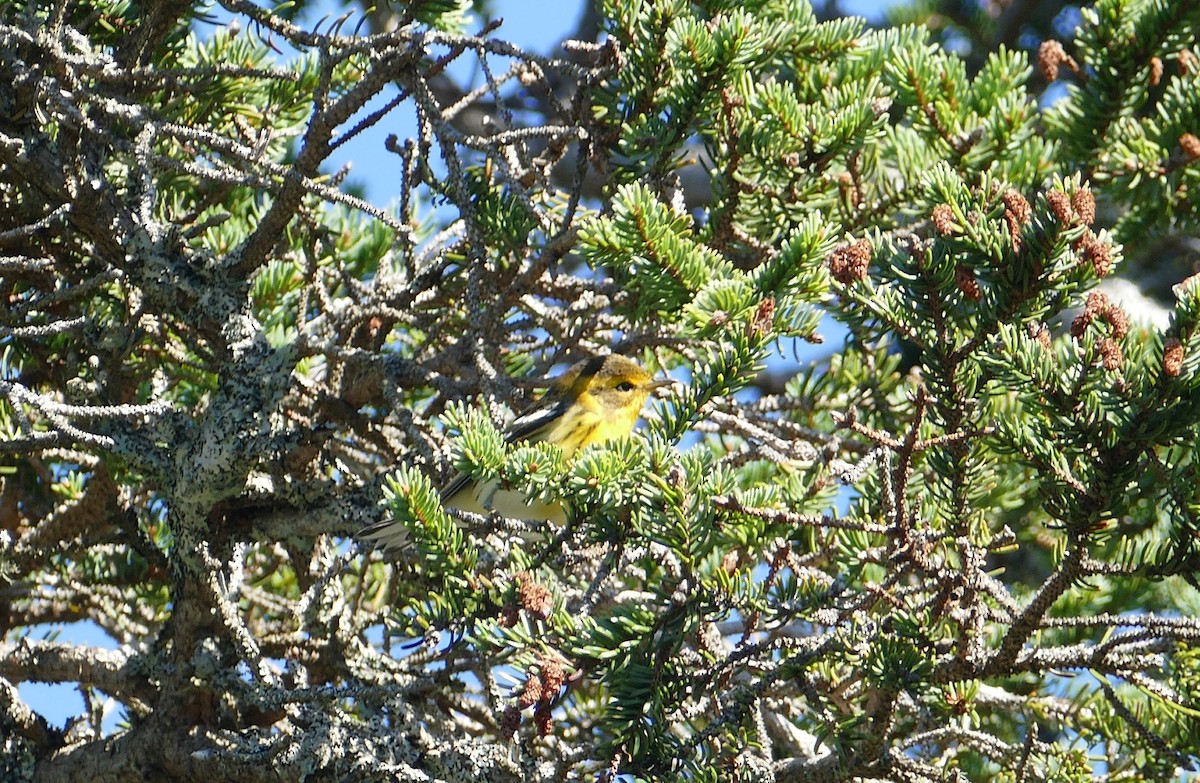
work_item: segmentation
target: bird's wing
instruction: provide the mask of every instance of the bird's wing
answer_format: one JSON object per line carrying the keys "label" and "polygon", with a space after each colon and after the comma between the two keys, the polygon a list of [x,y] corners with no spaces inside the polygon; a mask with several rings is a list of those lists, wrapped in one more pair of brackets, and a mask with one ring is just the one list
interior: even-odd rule
{"label": "bird's wing", "polygon": [[[567,406],[565,400],[537,406],[514,420],[505,435],[506,442],[511,444],[523,441],[537,441],[542,430],[562,415]],[[457,495],[471,484],[472,480],[466,473],[459,473],[441,490],[441,500],[445,503]]]}
{"label": "bird's wing", "polygon": [[472,480],[468,474],[464,473],[458,473],[441,491],[440,498],[443,504],[445,504],[471,484]]}
{"label": "bird's wing", "polygon": [[536,441],[540,439],[538,436],[545,427],[562,416],[568,406],[566,400],[560,400],[555,402],[540,405],[514,420],[505,435],[506,441],[511,444],[521,441]]}

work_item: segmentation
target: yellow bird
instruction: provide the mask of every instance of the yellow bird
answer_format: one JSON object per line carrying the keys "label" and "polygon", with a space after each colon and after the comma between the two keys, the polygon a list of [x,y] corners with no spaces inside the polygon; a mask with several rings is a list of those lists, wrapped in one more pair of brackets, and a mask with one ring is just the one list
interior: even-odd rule
{"label": "yellow bird", "polygon": [[[670,379],[655,380],[635,361],[619,355],[605,355],[578,362],[557,378],[547,393],[534,408],[514,421],[505,436],[508,443],[544,441],[558,446],[567,460],[586,446],[619,438],[632,432],[648,396],[654,389],[670,383]],[[459,474],[440,492],[444,507],[485,514],[496,512],[506,517],[547,521],[560,525],[566,521],[562,505],[537,502],[518,492],[502,490],[496,481],[481,485],[466,474]],[[394,520],[388,520],[365,529],[361,535],[390,549],[402,548],[408,544],[408,529]]]}

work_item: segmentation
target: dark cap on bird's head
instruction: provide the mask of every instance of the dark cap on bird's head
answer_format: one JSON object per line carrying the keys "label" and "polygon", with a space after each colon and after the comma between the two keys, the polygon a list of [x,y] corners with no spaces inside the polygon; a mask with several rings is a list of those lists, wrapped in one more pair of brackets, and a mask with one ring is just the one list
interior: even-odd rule
{"label": "dark cap on bird's head", "polygon": [[671,378],[656,380],[634,360],[616,353],[594,357],[578,362],[556,379],[553,388],[553,393],[574,396],[586,388],[593,391],[612,388],[628,392],[637,390],[647,393],[658,387],[671,383]]}

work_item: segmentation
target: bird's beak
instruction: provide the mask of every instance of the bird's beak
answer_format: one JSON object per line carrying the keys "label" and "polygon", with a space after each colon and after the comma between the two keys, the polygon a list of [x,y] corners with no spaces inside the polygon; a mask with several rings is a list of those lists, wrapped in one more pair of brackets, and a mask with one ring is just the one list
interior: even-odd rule
{"label": "bird's beak", "polygon": [[648,383],[647,387],[649,391],[664,387],[669,386],[675,383],[674,379],[668,377],[660,379],[653,380]]}

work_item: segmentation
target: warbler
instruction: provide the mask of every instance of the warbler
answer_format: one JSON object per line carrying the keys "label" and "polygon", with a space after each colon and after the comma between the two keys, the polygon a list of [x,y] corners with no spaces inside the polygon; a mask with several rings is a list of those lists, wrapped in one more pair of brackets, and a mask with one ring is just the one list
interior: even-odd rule
{"label": "warbler", "polygon": [[[656,380],[632,359],[617,355],[604,355],[578,362],[557,378],[536,406],[513,421],[505,436],[507,443],[544,441],[559,446],[565,459],[569,459],[580,449],[627,435],[632,431],[648,396],[654,389],[670,383],[670,379]],[[560,525],[565,522],[565,512],[560,504],[547,504],[532,500],[517,492],[502,490],[496,482],[481,484],[466,474],[459,473],[440,493],[444,507],[485,514],[495,511],[506,517],[547,521]],[[408,530],[396,520],[388,520],[365,529],[360,535],[390,549],[404,548],[408,541]]]}

